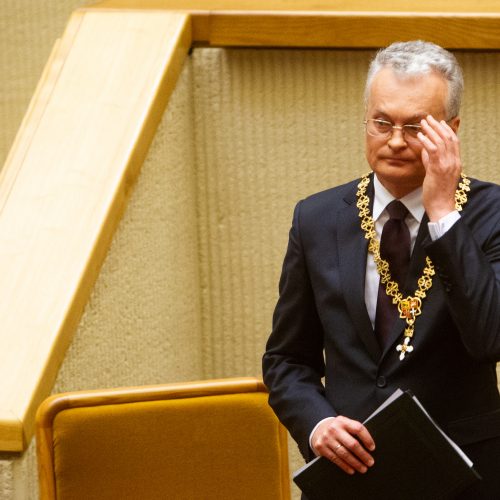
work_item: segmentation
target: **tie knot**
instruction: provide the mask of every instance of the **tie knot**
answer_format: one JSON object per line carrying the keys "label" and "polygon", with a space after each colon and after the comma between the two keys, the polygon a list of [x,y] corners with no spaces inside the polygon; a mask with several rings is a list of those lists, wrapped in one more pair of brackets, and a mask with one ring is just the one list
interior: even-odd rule
{"label": "tie knot", "polygon": [[386,208],[388,212],[391,219],[404,220],[408,213],[408,210],[404,204],[398,200],[394,200],[388,204]]}

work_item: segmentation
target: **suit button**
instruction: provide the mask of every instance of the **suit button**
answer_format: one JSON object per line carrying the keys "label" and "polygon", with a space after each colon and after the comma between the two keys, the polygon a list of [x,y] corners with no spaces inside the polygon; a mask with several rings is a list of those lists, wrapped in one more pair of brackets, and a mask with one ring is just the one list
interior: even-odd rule
{"label": "suit button", "polygon": [[387,383],[386,378],[383,376],[379,376],[377,379],[376,383],[377,387],[382,388],[386,387]]}

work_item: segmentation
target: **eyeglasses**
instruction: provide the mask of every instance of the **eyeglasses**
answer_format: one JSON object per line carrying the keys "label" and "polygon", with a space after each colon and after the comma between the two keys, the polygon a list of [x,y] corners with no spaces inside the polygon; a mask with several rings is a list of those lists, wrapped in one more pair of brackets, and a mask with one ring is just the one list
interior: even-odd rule
{"label": "eyeglasses", "polygon": [[395,129],[401,130],[404,140],[409,141],[418,141],[417,134],[422,131],[422,126],[415,124],[406,124],[401,126],[395,125],[388,121],[380,119],[368,119],[364,121],[366,132],[370,135],[376,137],[388,139],[392,136],[394,128]]}

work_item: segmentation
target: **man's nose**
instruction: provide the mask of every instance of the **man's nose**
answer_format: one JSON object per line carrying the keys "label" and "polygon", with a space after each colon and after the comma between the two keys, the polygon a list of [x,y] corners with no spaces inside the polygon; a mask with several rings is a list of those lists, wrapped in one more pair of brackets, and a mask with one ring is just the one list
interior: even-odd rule
{"label": "man's nose", "polygon": [[405,139],[403,130],[400,128],[393,128],[392,133],[388,141],[388,144],[391,149],[400,149],[404,148],[408,145],[407,144]]}

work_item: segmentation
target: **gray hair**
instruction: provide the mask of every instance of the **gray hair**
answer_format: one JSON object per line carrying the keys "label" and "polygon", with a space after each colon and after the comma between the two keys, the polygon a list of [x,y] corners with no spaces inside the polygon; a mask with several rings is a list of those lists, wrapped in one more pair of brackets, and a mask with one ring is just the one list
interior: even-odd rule
{"label": "gray hair", "polygon": [[464,85],[462,71],[454,55],[441,47],[433,43],[418,40],[406,42],[396,42],[378,52],[372,61],[368,71],[365,89],[365,103],[367,103],[370,89],[374,76],[382,69],[388,67],[401,76],[415,76],[429,73],[434,71],[441,75],[448,83],[447,119],[458,116]]}

